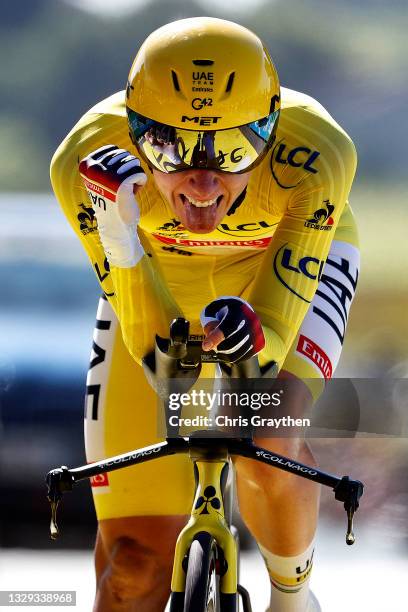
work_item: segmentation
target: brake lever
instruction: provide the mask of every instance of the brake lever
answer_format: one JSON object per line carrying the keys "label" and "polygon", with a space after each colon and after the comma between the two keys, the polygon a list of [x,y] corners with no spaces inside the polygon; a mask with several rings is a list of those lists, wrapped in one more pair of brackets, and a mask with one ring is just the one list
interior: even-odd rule
{"label": "brake lever", "polygon": [[347,514],[347,522],[346,543],[351,546],[355,541],[355,536],[353,530],[353,518],[355,513],[359,506],[359,502],[364,490],[364,486],[362,482],[357,480],[352,480],[347,476],[343,476],[342,478],[333,490],[335,493],[335,499],[344,502],[344,507]]}
{"label": "brake lever", "polygon": [[60,466],[62,467],[50,471],[46,477],[46,482],[48,490],[47,494],[47,498],[50,503],[51,509],[50,534],[52,540],[56,540],[60,534],[57,523],[57,511],[64,492],[73,490],[74,479],[68,468],[65,466]]}

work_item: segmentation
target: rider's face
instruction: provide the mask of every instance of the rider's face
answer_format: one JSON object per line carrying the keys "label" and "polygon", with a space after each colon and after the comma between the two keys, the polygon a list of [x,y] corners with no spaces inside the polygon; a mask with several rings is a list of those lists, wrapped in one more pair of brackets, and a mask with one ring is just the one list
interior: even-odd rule
{"label": "rider's face", "polygon": [[186,228],[195,233],[208,233],[214,230],[224,217],[236,199],[242,192],[248,183],[250,173],[238,174],[228,174],[216,171],[204,169],[193,169],[170,174],[166,174],[157,170],[153,170],[154,179],[159,189],[171,206],[175,215]]}

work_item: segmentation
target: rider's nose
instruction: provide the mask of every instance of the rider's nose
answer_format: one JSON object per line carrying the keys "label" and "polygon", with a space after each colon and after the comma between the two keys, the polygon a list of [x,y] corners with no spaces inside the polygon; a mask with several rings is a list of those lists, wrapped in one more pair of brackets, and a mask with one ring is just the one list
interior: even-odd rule
{"label": "rider's nose", "polygon": [[219,179],[216,173],[210,170],[194,170],[188,178],[188,185],[192,195],[196,197],[205,197],[209,199],[213,196],[218,195],[219,185]]}

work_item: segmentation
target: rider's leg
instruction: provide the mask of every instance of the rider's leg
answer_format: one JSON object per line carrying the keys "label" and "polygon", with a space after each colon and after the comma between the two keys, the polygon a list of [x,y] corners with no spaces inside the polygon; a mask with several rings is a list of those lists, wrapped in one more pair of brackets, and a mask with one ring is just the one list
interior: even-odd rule
{"label": "rider's leg", "polygon": [[[190,509],[194,480],[189,459],[183,455],[177,455],[111,472],[91,480],[92,490],[99,526],[95,554],[97,585],[95,612],[163,612],[169,594],[172,563],[175,541]],[[157,411],[159,406],[154,392],[148,384],[141,368],[130,356],[124,345],[116,319],[107,301],[101,300],[94,337],[93,357],[88,375],[85,423],[86,459],[91,462],[158,442]]]}
{"label": "rider's leg", "polygon": [[186,522],[187,516],[138,516],[104,520],[100,521],[95,556],[97,583],[97,589],[94,612],[163,612],[170,594],[170,583],[175,543],[179,532]]}
{"label": "rider's leg", "polygon": [[[310,481],[273,469],[268,466],[240,458],[236,462],[237,466],[239,502],[242,515],[260,545],[271,578],[273,609],[277,612],[301,612],[318,609],[308,596],[308,582],[312,565],[313,543],[318,514],[319,487]],[[287,413],[299,417],[308,409],[324,388],[324,379],[331,376],[339,360],[349,311],[357,284],[359,263],[356,232],[352,215],[349,208],[345,214],[344,228],[337,231],[315,296],[282,368],[281,376],[292,376],[291,384],[285,386],[285,394]],[[256,439],[259,445],[312,466],[316,463],[305,439],[301,437],[273,438]]]}
{"label": "rider's leg", "polygon": [[[305,550],[311,542],[315,532],[318,512],[319,486],[311,481],[246,458],[236,457],[235,462],[237,470],[237,482],[240,511],[244,519],[258,543],[282,556],[294,556]],[[291,436],[286,438],[266,437],[255,437],[253,443],[311,466],[317,465],[308,444],[303,438]],[[304,383],[287,372],[281,371],[280,376],[292,379],[285,389],[286,405],[290,405],[290,415],[295,413],[294,403],[299,405],[300,409],[295,411],[297,416],[312,403],[312,398],[309,390]],[[271,509],[275,516],[271,517]]]}
{"label": "rider's leg", "polygon": [[[318,516],[320,487],[313,482],[249,459],[237,457],[235,461],[237,473],[237,484],[240,513],[258,544],[265,559],[272,583],[272,609],[278,612],[306,612],[309,600],[308,581],[312,565],[313,545]],[[300,437],[274,438],[263,438],[255,437],[253,443],[311,466],[317,465],[307,443]],[[290,413],[299,416],[312,402],[310,391],[303,382],[286,372],[281,372],[281,376],[291,378],[290,384],[285,387],[286,404],[291,406]]]}

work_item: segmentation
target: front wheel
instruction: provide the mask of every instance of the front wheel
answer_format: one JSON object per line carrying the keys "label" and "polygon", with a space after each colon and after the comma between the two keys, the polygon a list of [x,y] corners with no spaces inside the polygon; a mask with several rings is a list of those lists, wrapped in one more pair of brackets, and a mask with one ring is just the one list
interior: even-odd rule
{"label": "front wheel", "polygon": [[188,560],[184,606],[184,612],[220,612],[219,576],[217,573],[217,546],[213,537],[208,532],[199,532],[195,537],[191,545]]}

